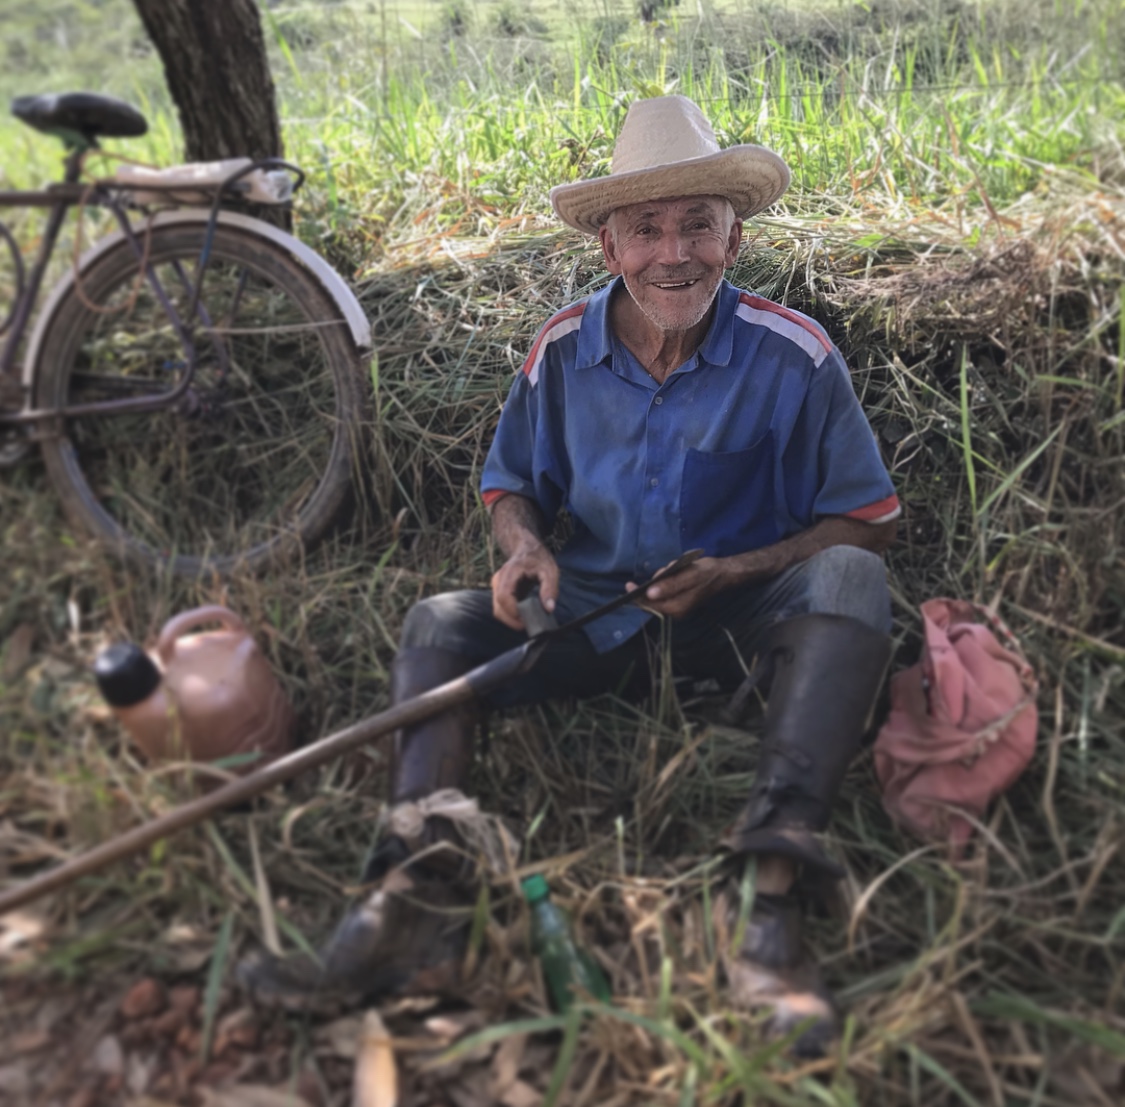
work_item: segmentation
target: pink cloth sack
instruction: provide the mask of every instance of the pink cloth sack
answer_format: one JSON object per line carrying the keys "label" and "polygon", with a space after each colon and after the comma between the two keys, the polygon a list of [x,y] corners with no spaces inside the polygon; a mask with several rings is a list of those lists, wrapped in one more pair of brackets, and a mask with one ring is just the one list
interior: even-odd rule
{"label": "pink cloth sack", "polygon": [[1038,683],[1013,634],[995,614],[977,603],[940,598],[921,604],[925,645],[919,663],[891,677],[891,711],[874,744],[875,769],[883,790],[883,805],[895,822],[927,841],[948,841],[956,857],[972,834],[973,826],[957,809],[982,819],[990,801],[1008,788],[1026,767],[1034,751],[1038,720],[1036,701]]}

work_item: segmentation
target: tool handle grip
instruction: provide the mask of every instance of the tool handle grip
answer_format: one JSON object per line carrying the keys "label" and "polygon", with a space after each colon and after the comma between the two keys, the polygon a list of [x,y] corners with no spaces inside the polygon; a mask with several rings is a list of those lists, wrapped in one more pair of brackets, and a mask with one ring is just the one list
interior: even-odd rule
{"label": "tool handle grip", "polygon": [[558,623],[554,615],[544,609],[537,590],[533,588],[528,590],[527,594],[517,601],[517,605],[520,616],[528,635],[533,638],[541,634],[557,629]]}

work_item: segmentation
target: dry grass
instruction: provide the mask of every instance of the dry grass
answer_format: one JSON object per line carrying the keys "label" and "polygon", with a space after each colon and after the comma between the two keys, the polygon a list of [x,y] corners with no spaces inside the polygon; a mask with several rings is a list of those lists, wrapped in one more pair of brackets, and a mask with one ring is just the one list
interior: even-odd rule
{"label": "dry grass", "polygon": [[[706,905],[715,877],[708,848],[745,793],[754,768],[754,737],[707,723],[707,710],[657,694],[639,711],[608,699],[536,709],[496,721],[475,775],[483,802],[506,816],[525,844],[518,864],[543,869],[613,977],[618,1004],[586,1021],[519,1024],[545,1014],[510,883],[492,888],[492,921],[479,934],[468,1014],[434,1024],[434,1010],[385,1010],[415,1102],[487,1102],[499,1066],[566,1103],[1067,1104],[1120,1102],[1125,1090],[1125,978],[1121,800],[1125,788],[1124,455],[1122,285],[1125,273],[1125,199],[1057,185],[1057,191],[980,220],[841,212],[829,220],[792,216],[760,224],[734,279],[817,315],[844,348],[907,512],[890,560],[901,665],[918,653],[917,604],[939,594],[998,603],[1041,677],[1040,748],[1029,770],[997,807],[962,865],[895,832],[879,805],[867,757],[849,775],[832,829],[849,872],[837,914],[813,921],[813,940],[850,1015],[839,1057],[801,1068],[761,1045],[752,1020],[725,1008]],[[309,740],[386,704],[386,672],[403,614],[415,598],[452,585],[484,585],[492,567],[476,491],[482,457],[508,383],[542,318],[601,279],[596,257],[573,238],[528,227],[487,242],[433,240],[389,257],[357,286],[380,343],[374,418],[369,437],[373,500],[351,528],[283,575],[191,584],[121,573],[65,528],[37,464],[5,476],[0,619],[0,875],[10,882],[182,799],[174,778],[142,769],[99,704],[86,668],[99,646],[112,637],[148,638],[170,613],[196,602],[227,601],[248,619],[291,692]],[[143,973],[203,983],[210,962],[223,1009],[231,959],[261,940],[267,914],[275,914],[287,949],[319,937],[344,905],[379,814],[383,752],[371,751],[180,838],[37,905],[42,934],[8,953],[34,952],[3,971],[103,993]],[[287,1023],[290,1072],[319,1072],[324,1102],[346,1102],[350,1062],[324,1045],[325,1028],[298,1017]],[[423,1061],[485,1025],[496,1040],[468,1042],[440,1070]],[[251,826],[270,882],[268,897],[254,890]]]}

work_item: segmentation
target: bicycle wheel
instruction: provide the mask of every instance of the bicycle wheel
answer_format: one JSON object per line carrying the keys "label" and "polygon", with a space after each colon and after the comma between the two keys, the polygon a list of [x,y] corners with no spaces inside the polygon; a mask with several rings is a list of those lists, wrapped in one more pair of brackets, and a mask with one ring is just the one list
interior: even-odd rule
{"label": "bicycle wheel", "polygon": [[[168,563],[181,574],[264,566],[312,544],[334,521],[350,492],[365,393],[356,353],[341,313],[314,278],[279,245],[244,229],[218,225],[190,338],[193,358],[149,280],[137,281],[139,264],[131,245],[124,240],[93,261],[55,308],[35,369],[37,405],[47,408],[168,392],[192,359],[195,371],[190,388],[176,404],[152,412],[69,416],[42,443],[46,466],[71,518],[131,561]],[[156,227],[150,236],[149,263],[165,296],[181,321],[187,319],[204,228],[199,224]]]}

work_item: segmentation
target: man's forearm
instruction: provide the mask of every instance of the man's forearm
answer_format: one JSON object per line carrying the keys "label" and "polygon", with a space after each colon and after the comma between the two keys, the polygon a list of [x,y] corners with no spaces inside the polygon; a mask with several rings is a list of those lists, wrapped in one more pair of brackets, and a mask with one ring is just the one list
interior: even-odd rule
{"label": "man's forearm", "polygon": [[723,559],[728,576],[726,586],[731,587],[754,580],[761,580],[776,576],[795,564],[806,560],[822,550],[835,545],[849,545],[879,553],[884,552],[894,540],[898,524],[894,521],[874,524],[841,516],[833,516],[822,520],[810,528],[770,546]]}
{"label": "man's forearm", "polygon": [[542,545],[547,533],[547,526],[543,515],[536,502],[517,494],[507,494],[495,502],[491,509],[491,527],[495,542],[505,556],[510,558],[534,545]]}

